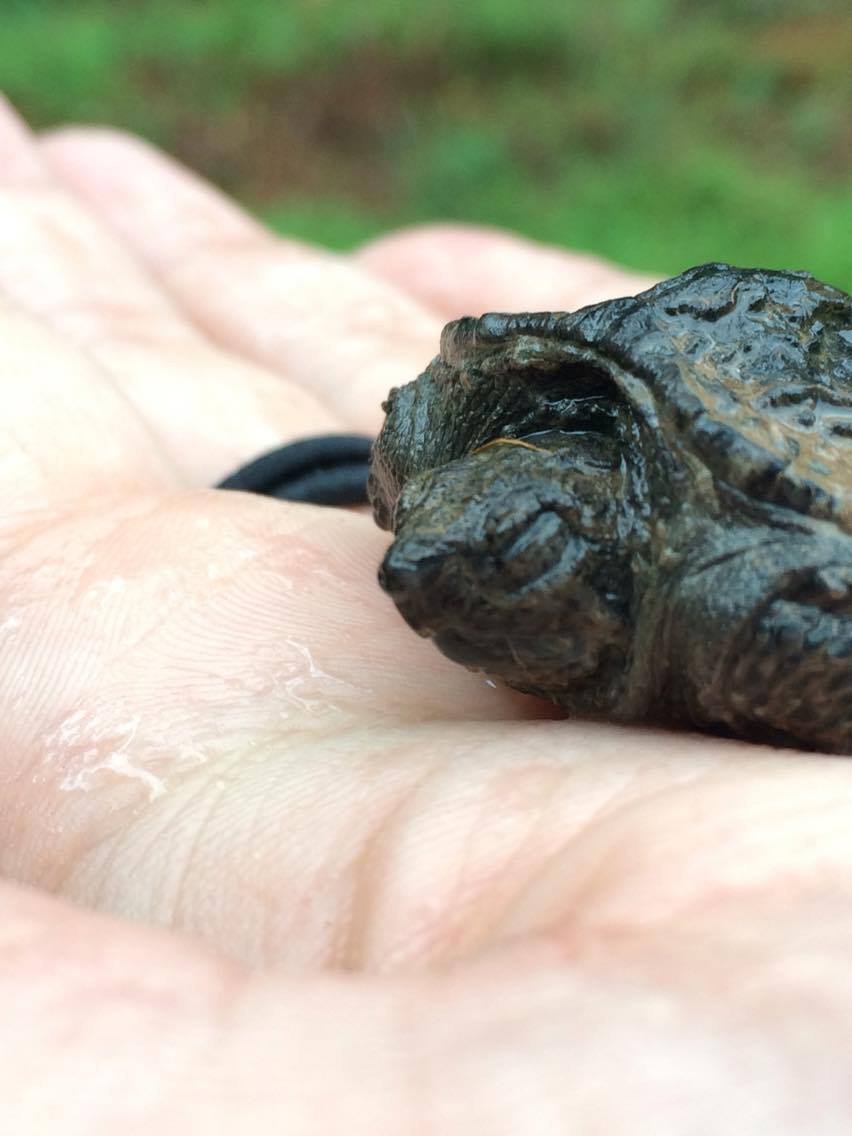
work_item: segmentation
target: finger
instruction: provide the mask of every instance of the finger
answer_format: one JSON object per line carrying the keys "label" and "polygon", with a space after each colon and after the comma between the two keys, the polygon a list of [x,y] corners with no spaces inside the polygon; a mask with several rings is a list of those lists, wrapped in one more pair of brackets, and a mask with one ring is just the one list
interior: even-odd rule
{"label": "finger", "polygon": [[572,310],[607,299],[633,294],[651,286],[657,278],[627,271],[593,255],[560,250],[507,233],[475,226],[438,224],[403,230],[368,243],[356,253],[357,262],[377,275],[408,291],[412,296],[446,319],[489,311],[523,311]]}
{"label": "finger", "polygon": [[69,1136],[102,1136],[119,1131],[135,1136],[155,1130],[165,1136],[180,1136],[189,1130],[231,1136],[264,1136],[285,1131],[296,1136],[342,1136],[357,1133],[411,1131],[413,1101],[400,1101],[397,1076],[403,1056],[392,1048],[398,1044],[396,1021],[404,1006],[400,993],[329,976],[310,979],[252,975],[187,940],[94,915],[0,883],[0,991],[5,1009],[0,1021],[0,1083],[5,1131],[25,1136],[61,1131]]}
{"label": "finger", "polygon": [[296,437],[339,430],[343,422],[297,386],[214,348],[122,247],[119,241],[62,187],[40,155],[36,142],[6,104],[0,102],[0,289],[67,339],[86,350],[110,375],[154,431],[174,464],[189,484],[210,484],[259,452]]}
{"label": "finger", "polygon": [[[15,542],[21,529],[44,523],[46,516],[62,513],[75,506],[90,506],[112,495],[177,486],[178,479],[164,452],[102,370],[11,304],[0,287],[0,391],[4,411],[0,423],[0,554]],[[25,188],[38,184],[42,176],[41,164],[24,128],[0,100],[0,179]]]}
{"label": "finger", "polygon": [[22,532],[70,511],[104,508],[104,501],[128,494],[176,487],[181,482],[155,438],[104,373],[81,353],[13,306],[0,294],[0,533],[0,556],[16,543]]}
{"label": "finger", "polygon": [[464,1136],[474,1127],[479,1136],[522,1136],[570,1131],[626,1136],[642,1130],[665,1136],[694,1132],[749,1132],[750,1136],[809,1136],[848,1131],[852,1118],[848,1071],[852,1001],[845,975],[850,939],[848,920],[830,906],[803,919],[773,919],[769,935],[749,911],[728,937],[684,930],[636,939],[621,932],[571,942],[521,941],[463,966],[402,980],[338,974],[250,974],[187,940],[97,916],[0,884],[0,997],[0,1084],[6,1128],[19,1136],[58,1131],[74,1136],[157,1131],[166,1136],[192,1131],[238,1136],[360,1136],[427,1131],[436,1136]]}
{"label": "finger", "polygon": [[194,944],[88,913],[22,888],[0,882],[0,992],[5,1008],[0,1020],[0,1087],[6,1131],[26,1136],[61,1130],[69,1136],[108,1133],[117,1122],[124,1133],[138,1133],[144,1116],[158,1115],[160,1133],[179,1132],[172,1109],[178,1107],[182,1077],[198,1082],[201,1109],[207,1092],[218,1092],[224,1070],[207,1078],[202,1053],[222,1032],[226,1005],[238,994],[245,979],[238,969]]}
{"label": "finger", "polygon": [[348,259],[272,237],[195,176],[139,140],[106,131],[75,129],[52,134],[43,142],[43,151],[59,174],[125,238],[205,331],[222,343],[297,380],[346,417],[351,426],[371,432],[381,423],[380,403],[392,386],[412,380],[436,352],[441,323],[400,289],[351,264]]}

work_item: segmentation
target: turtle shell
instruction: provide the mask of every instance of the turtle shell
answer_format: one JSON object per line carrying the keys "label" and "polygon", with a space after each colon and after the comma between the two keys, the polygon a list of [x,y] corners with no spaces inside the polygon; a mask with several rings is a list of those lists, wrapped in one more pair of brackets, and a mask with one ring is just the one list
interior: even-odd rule
{"label": "turtle shell", "polygon": [[852,743],[852,298],[803,272],[769,271],[709,263],[636,295],[571,312],[492,314],[453,321],[443,331],[440,353],[416,381],[389,393],[386,422],[373,450],[369,490],[377,522],[397,534],[379,575],[407,622],[453,659],[526,691],[551,698],[570,713],[626,720],[674,721],[757,739],[850,752]]}
{"label": "turtle shell", "polygon": [[458,369],[495,352],[501,355],[501,367],[535,361],[538,346],[558,359],[599,362],[646,420],[673,449],[690,449],[716,477],[747,495],[849,526],[852,517],[852,297],[801,272],[737,269],[725,264],[706,264],[689,270],[634,297],[601,303],[572,313],[494,314],[449,323],[442,336],[441,360]]}

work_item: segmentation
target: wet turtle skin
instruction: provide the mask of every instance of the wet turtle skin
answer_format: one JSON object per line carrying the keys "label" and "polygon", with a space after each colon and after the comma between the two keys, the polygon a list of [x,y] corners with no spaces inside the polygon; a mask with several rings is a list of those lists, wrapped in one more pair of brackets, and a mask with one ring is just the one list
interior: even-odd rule
{"label": "wet turtle skin", "polygon": [[392,390],[384,406],[387,419],[373,449],[369,491],[377,523],[396,534],[378,575],[405,620],[451,659],[526,692],[551,699],[570,714],[626,722],[674,723],[764,742],[852,754],[852,298],[802,272],[770,271],[708,263],[632,297],[604,302],[572,313],[490,314],[447,324],[438,355],[414,382]]}

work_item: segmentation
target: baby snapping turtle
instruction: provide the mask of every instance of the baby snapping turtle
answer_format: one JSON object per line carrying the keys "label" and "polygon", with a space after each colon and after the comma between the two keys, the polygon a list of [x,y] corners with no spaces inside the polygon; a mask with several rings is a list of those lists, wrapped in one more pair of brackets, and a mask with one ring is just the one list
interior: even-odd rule
{"label": "baby snapping turtle", "polygon": [[851,753],[852,733],[852,298],[802,272],[750,270],[708,263],[632,297],[605,302],[572,313],[492,314],[451,322],[443,331],[440,354],[416,381],[390,392],[386,421],[374,448],[369,490],[377,522],[397,536],[380,569],[380,581],[410,625],[453,660],[557,703],[571,714],[621,721],[677,722],[750,739]]}

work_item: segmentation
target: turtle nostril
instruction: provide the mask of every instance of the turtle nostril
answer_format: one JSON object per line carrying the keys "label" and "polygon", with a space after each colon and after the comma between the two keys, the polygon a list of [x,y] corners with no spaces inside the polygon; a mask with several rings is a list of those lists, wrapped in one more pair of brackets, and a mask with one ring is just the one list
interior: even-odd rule
{"label": "turtle nostril", "polygon": [[378,575],[380,586],[397,601],[421,594],[436,582],[440,574],[443,561],[443,557],[432,548],[414,540],[398,540],[393,543],[383,559]]}
{"label": "turtle nostril", "polygon": [[419,634],[425,636],[433,635],[436,629],[446,623],[448,610],[458,607],[459,599],[452,577],[446,578],[447,554],[435,550],[434,545],[411,539],[402,539],[395,542],[386,553],[378,574],[380,586],[390,596],[402,617]]}

